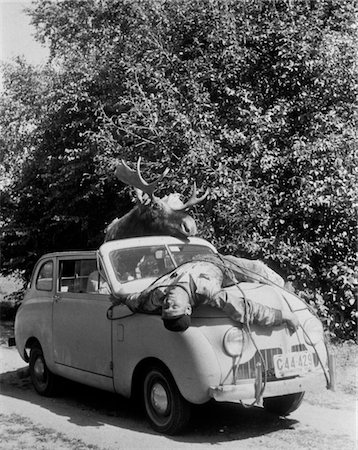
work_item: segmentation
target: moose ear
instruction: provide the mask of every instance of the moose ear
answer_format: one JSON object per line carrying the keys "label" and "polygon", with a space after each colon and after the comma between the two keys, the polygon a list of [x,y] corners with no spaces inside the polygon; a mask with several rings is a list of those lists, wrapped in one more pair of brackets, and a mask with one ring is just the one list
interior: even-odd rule
{"label": "moose ear", "polygon": [[141,190],[137,188],[134,188],[134,189],[138,202],[144,205],[148,205],[151,201],[151,197],[147,194],[145,193]]}

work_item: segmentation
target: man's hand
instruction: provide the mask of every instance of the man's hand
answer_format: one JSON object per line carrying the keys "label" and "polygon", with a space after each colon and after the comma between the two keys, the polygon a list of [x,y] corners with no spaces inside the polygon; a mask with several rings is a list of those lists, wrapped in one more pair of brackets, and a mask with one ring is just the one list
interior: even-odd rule
{"label": "man's hand", "polygon": [[283,310],[282,313],[282,318],[283,322],[287,323],[288,328],[291,334],[297,330],[299,326],[299,322],[295,314],[291,313],[293,312]]}
{"label": "man's hand", "polygon": [[113,305],[114,306],[122,304],[125,304],[126,296],[120,296],[122,297],[115,296],[112,294],[110,294],[110,299]]}

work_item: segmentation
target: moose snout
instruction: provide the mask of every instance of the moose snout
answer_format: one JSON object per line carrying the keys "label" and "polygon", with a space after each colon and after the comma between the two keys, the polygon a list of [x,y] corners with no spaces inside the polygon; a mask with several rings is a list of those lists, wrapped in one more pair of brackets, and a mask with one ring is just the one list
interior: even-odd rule
{"label": "moose snout", "polygon": [[183,219],[181,223],[181,230],[185,236],[192,236],[196,234],[197,232],[197,228],[194,219],[189,216],[188,216],[184,218]]}

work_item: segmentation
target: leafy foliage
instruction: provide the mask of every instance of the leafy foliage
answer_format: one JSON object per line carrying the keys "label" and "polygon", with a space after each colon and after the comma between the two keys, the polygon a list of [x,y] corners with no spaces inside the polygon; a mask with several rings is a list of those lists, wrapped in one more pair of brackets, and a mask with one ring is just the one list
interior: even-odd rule
{"label": "leafy foliage", "polygon": [[355,211],[357,88],[355,6],[348,0],[283,1],[149,0],[105,0],[53,1],[36,2],[31,14],[39,38],[50,45],[52,61],[42,70],[29,67],[21,61],[6,69],[7,88],[1,99],[2,162],[11,168],[9,184],[3,188],[1,207],[5,218],[2,226],[3,272],[21,269],[27,277],[34,261],[42,252],[55,249],[94,247],[102,242],[104,225],[130,208],[130,195],[113,178],[113,168],[118,157],[134,162],[140,154],[146,162],[146,174],[159,173],[168,165],[172,170],[163,187],[163,192],[174,191],[187,195],[192,180],[212,190],[205,209],[197,212],[201,235],[212,240],[222,252],[263,259],[284,276],[315,306],[334,334],[343,338],[355,335],[357,315],[354,298],[357,281],[355,273],[356,223]]}

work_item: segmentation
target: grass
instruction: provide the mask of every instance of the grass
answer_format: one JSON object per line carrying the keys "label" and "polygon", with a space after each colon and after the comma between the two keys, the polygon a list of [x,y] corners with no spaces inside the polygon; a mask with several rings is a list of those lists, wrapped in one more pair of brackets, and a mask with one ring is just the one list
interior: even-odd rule
{"label": "grass", "polygon": [[358,391],[358,345],[351,341],[346,342],[342,342],[331,346],[337,361],[337,373],[338,377],[337,384],[338,389],[348,395],[357,395]]}

